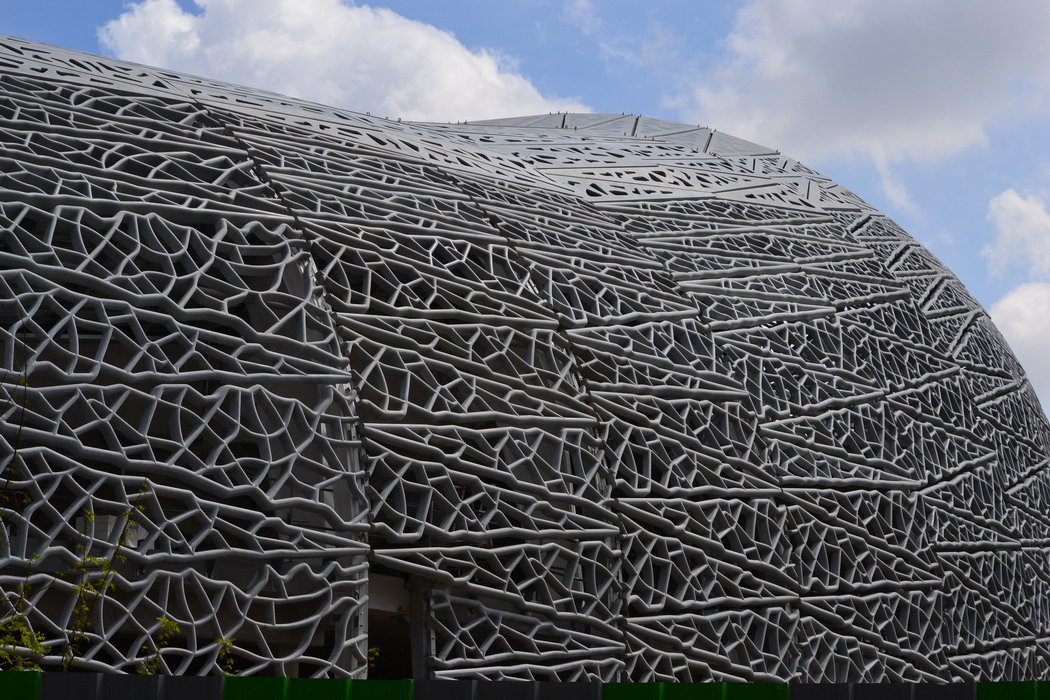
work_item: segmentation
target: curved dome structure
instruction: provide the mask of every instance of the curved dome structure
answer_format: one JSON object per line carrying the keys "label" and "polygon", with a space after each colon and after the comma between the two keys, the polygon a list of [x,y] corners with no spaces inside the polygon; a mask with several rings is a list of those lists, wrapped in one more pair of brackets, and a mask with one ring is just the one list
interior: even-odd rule
{"label": "curved dome structure", "polygon": [[709,129],[628,115],[558,114],[455,125],[401,123],[5,37],[0,39],[0,435],[3,626],[37,631],[40,644],[14,651],[52,668],[206,674],[364,675],[370,647],[387,675],[448,678],[875,681],[1034,678],[1050,672],[1050,479],[1047,422],[1018,364],[980,306],[928,251],[856,196],[783,154]]}

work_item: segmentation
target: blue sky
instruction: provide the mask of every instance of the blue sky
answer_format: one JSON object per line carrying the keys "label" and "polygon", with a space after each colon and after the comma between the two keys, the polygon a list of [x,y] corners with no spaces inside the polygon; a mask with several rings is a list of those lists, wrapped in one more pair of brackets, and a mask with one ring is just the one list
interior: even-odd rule
{"label": "blue sky", "polygon": [[370,5],[332,0],[91,0],[2,1],[1,33],[255,86],[384,116],[443,121],[508,116],[564,109],[632,113],[705,125],[779,149],[835,179],[887,213],[941,258],[990,312],[1025,365],[1046,406],[1050,396],[1050,161],[1050,3],[1010,0],[754,0],[723,1],[521,0],[517,2],[405,0]]}

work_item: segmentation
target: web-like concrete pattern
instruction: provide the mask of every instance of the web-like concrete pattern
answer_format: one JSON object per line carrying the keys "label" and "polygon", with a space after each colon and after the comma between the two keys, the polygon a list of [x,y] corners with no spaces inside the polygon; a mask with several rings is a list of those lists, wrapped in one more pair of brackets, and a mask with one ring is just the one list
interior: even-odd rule
{"label": "web-like concrete pattern", "polygon": [[413,651],[430,677],[634,680],[776,679],[876,681],[1034,678],[1050,673],[1050,430],[1023,372],[979,305],[928,251],[850,192],[775,151],[707,129],[624,115],[563,114],[458,125],[401,123],[3,37],[0,41],[0,427],[3,620],[24,618],[51,647],[43,665],[132,672],[152,658],[171,674],[215,673],[232,661],[241,673],[361,676],[367,671],[369,576],[403,577],[413,590]]}

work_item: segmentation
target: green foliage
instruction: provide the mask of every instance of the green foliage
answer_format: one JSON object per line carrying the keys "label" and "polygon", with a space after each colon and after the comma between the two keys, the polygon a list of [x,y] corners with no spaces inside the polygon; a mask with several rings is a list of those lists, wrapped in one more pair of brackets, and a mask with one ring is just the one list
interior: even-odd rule
{"label": "green foliage", "polygon": [[39,659],[48,654],[50,648],[44,644],[44,634],[32,630],[27,621],[27,606],[26,598],[30,592],[28,582],[23,582],[19,589],[19,596],[12,605],[12,613],[0,620],[0,668],[5,670],[28,671],[40,671]]}
{"label": "green foliage", "polygon": [[[40,671],[39,659],[47,655],[50,649],[44,642],[44,634],[31,630],[25,615],[20,613],[0,620],[0,668],[5,670],[24,671]],[[28,650],[27,654],[20,649]]]}
{"label": "green foliage", "polygon": [[367,662],[369,671],[374,671],[376,668],[381,649],[377,646],[369,647],[367,651]]}
{"label": "green foliage", "polygon": [[[111,559],[90,555],[91,531],[96,518],[94,511],[86,510],[83,513],[85,524],[79,531],[81,541],[75,547],[77,560],[72,567],[77,582],[73,586],[76,598],[68,625],[69,631],[69,640],[63,655],[63,667],[66,671],[77,656],[82,644],[89,640],[87,633],[91,625],[92,610],[98,597],[103,594],[110,584],[109,574],[113,572]],[[96,569],[103,573],[102,577],[95,575]]]}
{"label": "green foliage", "polygon": [[[121,515],[122,527],[114,542],[105,542],[101,555],[93,553],[99,539],[95,535],[96,513],[89,507],[82,512],[84,524],[78,531],[74,550],[76,561],[67,572],[56,572],[55,579],[71,580],[75,599],[68,625],[68,639],[63,652],[63,668],[68,669],[78,656],[83,645],[88,642],[95,608],[115,584],[117,574],[116,563],[126,561],[125,552],[138,525],[136,516],[145,510],[141,502],[151,487],[145,481],[137,494],[129,499],[129,508]],[[17,428],[13,442],[13,453],[0,470],[0,538],[5,549],[9,546],[8,530],[20,520],[20,515],[32,501],[32,495],[11,482],[32,478],[21,449],[29,400],[29,352],[26,340],[27,325],[24,310],[17,306],[23,316],[18,337],[22,348],[21,368],[13,379],[8,370],[4,370],[0,387],[0,415],[17,406]],[[38,660],[50,653],[41,633],[33,631],[28,620],[29,578],[39,557],[30,558],[27,573],[9,613],[0,617],[0,669],[21,670],[40,670]],[[160,667],[160,652],[180,630],[178,623],[167,618],[159,618],[160,623],[154,656],[145,662]]]}
{"label": "green foliage", "polygon": [[160,628],[158,634],[158,644],[162,646],[166,645],[177,634],[181,633],[181,627],[178,622],[170,618],[162,617],[157,619],[160,623]]}
{"label": "green foliage", "polygon": [[217,661],[223,674],[227,676],[237,676],[238,674],[235,668],[235,660],[233,655],[234,643],[236,641],[234,637],[222,637],[215,640],[218,646]]}
{"label": "green foliage", "polygon": [[[30,558],[27,573],[9,613],[0,619],[0,669],[20,671],[41,671],[39,660],[49,653],[50,647],[44,644],[44,634],[33,630],[28,621],[28,598],[30,594],[29,577],[33,566],[39,559],[38,555]],[[23,311],[19,334],[23,352],[21,368],[17,375],[15,390],[5,389],[6,401],[0,408],[0,414],[16,403],[19,407],[16,433],[11,457],[0,472],[0,524],[3,524],[5,544],[7,539],[6,529],[12,515],[23,512],[32,500],[27,492],[10,488],[11,482],[19,477],[19,470],[16,465],[25,459],[21,450],[28,400],[28,347],[25,340],[26,320]],[[18,389],[22,390],[20,401],[17,393]]]}
{"label": "green foliage", "polygon": [[168,646],[173,638],[181,632],[181,627],[176,620],[166,617],[156,618],[160,623],[154,643],[154,653],[148,657],[139,668],[139,673],[146,675],[157,675],[161,669],[161,651]]}
{"label": "green foliage", "polygon": [[144,506],[139,502],[150,489],[147,481],[132,499],[134,503],[120,516],[123,524],[116,541],[103,556],[94,556],[90,554],[94,539],[93,532],[97,514],[87,509],[83,511],[84,525],[78,532],[80,541],[75,548],[77,560],[72,567],[76,582],[73,586],[76,598],[68,626],[69,638],[63,657],[63,668],[67,670],[79,654],[83,644],[90,640],[88,633],[92,625],[93,611],[109,590],[115,586],[116,562],[126,561],[125,551],[130,543],[130,538],[137,524],[135,515],[144,511]]}

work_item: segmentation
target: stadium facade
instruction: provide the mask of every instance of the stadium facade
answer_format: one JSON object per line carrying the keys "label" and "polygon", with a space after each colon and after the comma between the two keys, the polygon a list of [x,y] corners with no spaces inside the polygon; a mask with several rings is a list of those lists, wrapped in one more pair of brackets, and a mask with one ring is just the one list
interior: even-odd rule
{"label": "stadium facade", "polygon": [[40,643],[4,653],[34,658],[46,669],[340,676],[372,675],[454,678],[633,681],[705,680],[906,681],[1043,678],[1050,667],[1050,429],[1024,373],[979,304],[927,250],[855,195],[779,152],[705,128],[628,115],[556,114],[455,125],[404,123],[0,36],[0,485],[2,633],[32,628]]}

